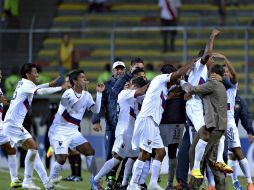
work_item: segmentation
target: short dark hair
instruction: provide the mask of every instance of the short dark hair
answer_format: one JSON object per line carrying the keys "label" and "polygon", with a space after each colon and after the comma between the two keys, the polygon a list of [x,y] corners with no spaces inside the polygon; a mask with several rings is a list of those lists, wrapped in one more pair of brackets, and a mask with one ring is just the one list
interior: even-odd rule
{"label": "short dark hair", "polygon": [[170,64],[164,64],[161,68],[161,70],[160,70],[162,74],[169,74],[178,70],[172,65]]}
{"label": "short dark hair", "polygon": [[32,70],[32,68],[36,68],[38,67],[34,64],[30,63],[26,63],[22,65],[20,70],[20,74],[22,78],[27,78],[26,74],[30,74]]}
{"label": "short dark hair", "polygon": [[84,73],[84,71],[82,70],[75,70],[73,71],[68,75],[70,83],[71,83],[71,86],[74,86],[74,80],[77,80],[78,76],[82,73]]}
{"label": "short dark hair", "polygon": [[148,83],[147,80],[146,80],[142,77],[138,77],[132,80],[132,84],[139,88],[140,88],[147,84]]}
{"label": "short dark hair", "polygon": [[222,78],[224,75],[224,70],[223,66],[218,64],[214,64],[212,67],[210,72],[213,73],[215,73],[221,76]]}
{"label": "short dark hair", "polygon": [[143,63],[144,65],[144,61],[140,58],[138,57],[131,60],[131,66],[137,63]]}
{"label": "short dark hair", "polygon": [[138,67],[132,72],[132,76],[134,76],[141,72],[145,72],[143,68],[140,68]]}

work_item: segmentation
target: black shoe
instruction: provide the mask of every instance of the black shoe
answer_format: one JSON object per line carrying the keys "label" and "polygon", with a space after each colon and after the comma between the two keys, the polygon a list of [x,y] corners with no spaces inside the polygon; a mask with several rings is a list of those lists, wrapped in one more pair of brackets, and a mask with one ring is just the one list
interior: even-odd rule
{"label": "black shoe", "polygon": [[127,190],[128,185],[123,186],[121,185],[119,190]]}
{"label": "black shoe", "polygon": [[73,181],[73,178],[76,177],[71,175],[67,177],[61,180],[65,181]]}
{"label": "black shoe", "polygon": [[73,180],[71,180],[75,182],[79,182],[83,181],[82,177],[78,176],[74,176]]}
{"label": "black shoe", "polygon": [[141,189],[142,190],[147,190],[147,185],[145,183],[140,185]]}

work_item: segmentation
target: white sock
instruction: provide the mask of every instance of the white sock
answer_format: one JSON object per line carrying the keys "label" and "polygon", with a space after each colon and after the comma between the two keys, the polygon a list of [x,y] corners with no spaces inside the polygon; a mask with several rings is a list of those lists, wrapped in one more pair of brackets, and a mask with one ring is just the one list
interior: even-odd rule
{"label": "white sock", "polygon": [[39,176],[42,181],[44,185],[48,183],[49,180],[45,167],[42,162],[38,153],[37,153],[34,164],[34,167]]}
{"label": "white sock", "polygon": [[150,167],[150,162],[151,164],[150,160],[147,160],[144,165],[141,176],[140,177],[138,184],[140,184],[140,185],[145,183],[147,177],[149,173]]}
{"label": "white sock", "polygon": [[50,175],[51,178],[56,178],[60,175],[59,174],[63,167],[63,165],[59,164],[56,160],[51,168]]}
{"label": "white sock", "polygon": [[130,186],[133,186],[138,184],[140,177],[142,173],[143,168],[145,164],[146,163],[142,161],[137,159],[134,164],[133,167],[133,174],[130,182]]}
{"label": "white sock", "polygon": [[154,159],[152,162],[151,167],[151,175],[150,184],[157,184],[157,183],[159,176],[162,162],[159,161]]}
{"label": "white sock", "polygon": [[18,180],[18,176],[16,159],[16,155],[8,155],[8,164],[11,180],[13,182],[17,180]]}
{"label": "white sock", "polygon": [[223,157],[224,148],[225,136],[223,135],[220,140],[218,147],[217,158],[217,162],[224,162]]}
{"label": "white sock", "polygon": [[176,170],[177,164],[177,158],[173,158],[175,159],[169,159],[169,163],[168,174],[168,183],[172,185],[173,187],[173,182]]}
{"label": "white sock", "polygon": [[27,154],[25,158],[25,165],[24,178],[23,183],[28,183],[32,180],[34,168],[34,162],[36,155],[38,151],[38,150],[29,149],[27,152]]}
{"label": "white sock", "polygon": [[250,167],[247,159],[245,158],[241,160],[240,159],[239,164],[240,166],[242,171],[244,174],[247,180],[247,183],[253,183],[251,177],[250,171]]}
{"label": "white sock", "polygon": [[204,154],[205,149],[207,144],[208,143],[203,140],[201,139],[200,138],[195,148],[195,157],[193,169],[200,169],[200,163]]}
{"label": "white sock", "polygon": [[228,165],[232,168],[234,172],[231,174],[230,173],[232,181],[234,184],[237,180],[238,181],[237,173],[236,172],[238,162],[239,161],[235,160],[228,159]]}
{"label": "white sock", "polygon": [[114,158],[112,158],[109,160],[105,162],[105,163],[98,173],[94,178],[95,181],[97,182],[104,176],[108,173],[116,166],[121,162],[117,159],[113,157]]}
{"label": "white sock", "polygon": [[134,160],[130,158],[128,158],[127,163],[126,161],[124,172],[124,176],[122,182],[122,186],[124,186],[128,184],[128,181],[131,174],[134,162]]}
{"label": "white sock", "polygon": [[209,184],[210,185],[215,187],[214,175],[213,174],[211,169],[207,163],[207,169],[206,167],[207,171],[207,177]]}
{"label": "white sock", "polygon": [[97,173],[97,169],[96,160],[94,156],[95,155],[90,155],[92,156],[86,156],[86,159],[87,167],[92,176],[95,176]]}

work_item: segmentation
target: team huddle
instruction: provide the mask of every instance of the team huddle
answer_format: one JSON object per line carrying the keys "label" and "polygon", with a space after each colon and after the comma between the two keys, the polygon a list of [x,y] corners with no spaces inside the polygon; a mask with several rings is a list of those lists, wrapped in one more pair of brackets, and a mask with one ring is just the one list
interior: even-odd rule
{"label": "team huddle", "polygon": [[[237,77],[234,68],[225,56],[213,50],[214,40],[220,32],[214,28],[204,50],[200,51],[198,57],[178,69],[168,63],[161,67],[161,74],[148,81],[145,76],[143,59],[138,58],[131,62],[131,67],[128,73],[124,75],[125,65],[122,61],[113,62],[113,78],[103,84],[98,84],[96,88],[96,100],[86,89],[87,81],[84,71],[80,70],[72,71],[68,76],[69,82],[65,82],[62,86],[57,86],[57,78],[50,83],[37,85],[38,72],[34,64],[23,64],[20,72],[22,78],[19,82],[14,93],[4,120],[0,119],[0,145],[8,156],[8,163],[11,179],[11,187],[21,187],[25,189],[41,189],[32,182],[34,168],[44,185],[45,189],[54,189],[54,185],[60,182],[61,178],[60,173],[67,158],[69,149],[75,150],[86,156],[87,167],[91,175],[90,181],[92,190],[101,190],[100,181],[105,175],[108,181],[106,189],[136,190],[143,189],[155,190],[190,189],[198,189],[206,177],[209,183],[208,189],[226,190],[225,178],[227,173],[231,175],[235,189],[243,189],[238,181],[235,171],[235,164],[237,159],[247,181],[247,190],[254,190],[254,186],[251,177],[248,161],[243,155],[234,115],[235,100],[238,86]],[[55,160],[48,175],[38,153],[38,145],[29,132],[24,128],[22,124],[31,104],[35,94],[40,95],[56,93],[65,90],[61,98],[58,109],[48,133],[50,144],[54,150]],[[111,139],[111,144],[107,146],[108,150],[107,160],[99,170],[96,165],[95,150],[79,130],[82,119],[86,110],[93,111],[92,123],[97,124],[97,118],[105,112],[107,127],[106,136],[107,140]],[[188,133],[191,144],[189,149],[190,161],[181,164],[187,164],[186,177],[190,168],[190,182],[184,187],[174,187],[173,182],[177,166],[177,149],[182,140],[184,128],[188,125],[184,133]],[[23,182],[18,178],[16,162],[16,146],[20,146],[27,151]],[[165,147],[168,147],[169,166],[167,187],[163,188],[158,184],[162,162],[166,154]],[[8,102],[1,91],[0,108],[1,119],[3,105],[8,105]],[[121,164],[122,168],[117,181],[112,182],[111,177],[116,175],[116,171]],[[228,163],[223,157],[225,138],[227,142],[226,148]],[[224,65],[215,64],[214,58],[224,60]],[[150,170],[151,176],[148,186],[146,186],[146,180]],[[100,125],[93,125],[95,130],[100,130]]]}

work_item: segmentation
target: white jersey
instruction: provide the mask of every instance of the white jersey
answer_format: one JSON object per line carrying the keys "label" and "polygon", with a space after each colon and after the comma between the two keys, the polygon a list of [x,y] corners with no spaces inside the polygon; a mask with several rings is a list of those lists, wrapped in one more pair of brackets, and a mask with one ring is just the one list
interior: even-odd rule
{"label": "white jersey", "polygon": [[118,122],[116,128],[115,135],[116,137],[122,135],[124,135],[132,137],[133,133],[135,120],[136,118],[136,114],[135,110],[134,103],[136,100],[136,99],[134,96],[136,90],[124,89],[126,90],[122,90],[118,96],[118,102],[117,100],[118,108],[118,113],[119,111],[118,118]]}
{"label": "white jersey", "polygon": [[[3,123],[2,117],[3,111],[3,103],[0,102],[0,129],[2,127]],[[3,94],[1,88],[0,89],[0,96],[4,95]]]}
{"label": "white jersey", "polygon": [[[161,18],[168,20],[172,20],[174,16],[175,18],[178,17],[178,10],[177,10],[181,5],[181,1],[179,0],[159,0],[158,5],[161,9],[161,14],[160,12]],[[166,1],[168,1],[169,6],[171,10],[169,10],[167,6]],[[173,14],[175,15],[172,15]]]}
{"label": "white jersey", "polygon": [[[201,59],[199,59],[195,64],[194,68],[192,70],[189,75],[188,79],[188,83],[189,83],[194,86],[202,85],[203,84],[207,81],[208,77],[208,70],[206,65],[201,64]],[[192,98],[185,103],[188,105],[201,105],[202,107],[202,102],[200,97],[197,95],[192,95]]]}
{"label": "white jersey", "polygon": [[39,87],[31,81],[23,78],[18,82],[17,86],[13,95],[13,99],[12,99],[8,110],[5,117],[4,122],[5,123],[13,124],[11,125],[13,126],[22,128],[23,126],[22,125],[25,117],[31,105],[33,98],[34,93],[39,89]]}
{"label": "white jersey", "polygon": [[50,131],[54,132],[54,129],[57,130],[68,133],[69,130],[76,129],[80,126],[80,123],[86,110],[91,108],[95,103],[90,93],[86,91],[82,91],[82,93],[81,94],[77,94],[73,89],[67,89],[62,96],[57,113],[56,114],[53,122],[50,128],[53,129]]}
{"label": "white jersey", "polygon": [[167,94],[168,94],[167,84],[170,80],[171,74],[162,74],[157,76],[152,80],[148,89],[142,105],[141,110],[138,116],[139,117],[152,117],[153,121],[158,125],[159,125],[162,117],[162,114],[165,108]]}
{"label": "white jersey", "polygon": [[237,83],[233,85],[234,86],[228,89],[227,89],[226,93],[227,91],[227,116],[228,120],[234,119],[234,115],[235,99],[237,91],[238,83]]}

